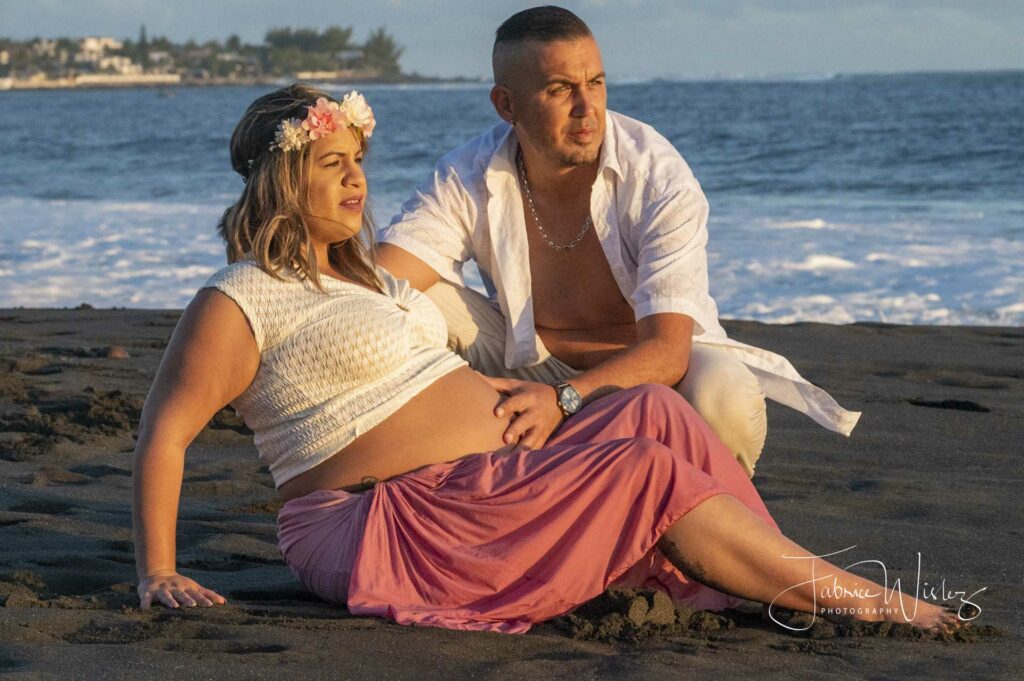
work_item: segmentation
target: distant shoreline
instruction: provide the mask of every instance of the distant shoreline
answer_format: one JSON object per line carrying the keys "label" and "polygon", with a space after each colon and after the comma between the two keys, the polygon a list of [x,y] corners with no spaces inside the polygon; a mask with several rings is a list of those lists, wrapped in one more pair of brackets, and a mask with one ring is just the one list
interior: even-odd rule
{"label": "distant shoreline", "polygon": [[[0,92],[62,90],[159,89],[236,86],[242,87],[257,86],[281,86],[300,79],[292,77],[232,78],[178,79],[166,79],[128,77],[121,79],[108,79],[92,81],[75,81],[70,79],[21,81],[10,78],[0,78]],[[365,84],[469,84],[485,82],[477,79],[459,77],[453,78],[437,78],[412,74],[393,78],[379,77],[369,77],[345,79],[307,79],[307,82],[346,84],[354,83]]]}
{"label": "distant shoreline", "polygon": [[[14,91],[127,89],[241,86],[279,86],[298,81],[319,83],[391,85],[416,84],[490,84],[490,79],[459,76],[451,77],[424,76],[414,73],[393,77],[309,78],[305,79],[297,77],[221,78],[166,80],[132,77],[81,82],[68,79],[26,81],[0,77],[0,93]],[[724,74],[708,76],[653,77],[641,79],[625,78],[619,81],[610,80],[611,86],[656,83],[674,84],[681,83],[740,83],[763,84],[767,83],[838,82],[867,79],[918,77],[935,77],[947,75],[972,76],[1024,75],[1024,69],[993,69],[989,70],[949,70],[804,74]]]}

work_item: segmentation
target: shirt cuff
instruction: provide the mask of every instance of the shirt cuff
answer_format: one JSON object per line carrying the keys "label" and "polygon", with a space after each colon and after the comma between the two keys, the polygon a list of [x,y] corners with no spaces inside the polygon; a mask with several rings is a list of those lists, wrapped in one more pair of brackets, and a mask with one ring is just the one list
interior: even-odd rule
{"label": "shirt cuff", "polygon": [[696,336],[705,332],[709,325],[702,310],[690,300],[679,298],[654,298],[646,301],[634,308],[635,318],[638,322],[642,318],[655,314],[666,313],[676,313],[686,315],[692,318],[694,322],[693,336]]}
{"label": "shirt cuff", "polygon": [[461,263],[444,257],[438,254],[436,250],[416,239],[403,234],[385,234],[380,239],[380,243],[387,243],[403,249],[423,261],[443,278],[448,281],[461,287],[465,287],[461,269]]}

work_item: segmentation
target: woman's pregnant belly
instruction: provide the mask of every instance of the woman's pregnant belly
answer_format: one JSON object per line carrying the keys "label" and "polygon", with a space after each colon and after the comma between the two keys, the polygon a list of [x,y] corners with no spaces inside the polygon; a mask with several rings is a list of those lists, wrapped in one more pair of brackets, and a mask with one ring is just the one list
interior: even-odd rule
{"label": "woman's pregnant belly", "polygon": [[461,367],[435,381],[382,422],[355,440],[328,460],[283,484],[278,490],[286,501],[321,489],[355,488],[405,473],[427,465],[454,460],[468,454],[492,451],[505,447],[502,437],[511,417],[496,418],[493,410],[502,397],[474,371],[468,367]]}

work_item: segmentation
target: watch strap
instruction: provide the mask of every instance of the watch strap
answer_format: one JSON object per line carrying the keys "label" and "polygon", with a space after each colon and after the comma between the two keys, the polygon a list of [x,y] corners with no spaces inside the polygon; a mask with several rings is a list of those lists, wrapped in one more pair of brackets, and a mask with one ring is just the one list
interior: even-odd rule
{"label": "watch strap", "polygon": [[576,390],[571,384],[565,381],[557,381],[551,385],[556,390],[556,403],[564,418],[572,416],[575,412],[569,412],[562,403],[562,392],[565,387],[574,390]]}

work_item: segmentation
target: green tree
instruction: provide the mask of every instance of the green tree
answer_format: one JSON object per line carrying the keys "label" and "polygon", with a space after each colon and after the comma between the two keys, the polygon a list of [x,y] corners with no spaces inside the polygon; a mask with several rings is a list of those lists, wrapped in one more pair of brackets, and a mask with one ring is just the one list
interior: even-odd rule
{"label": "green tree", "polygon": [[400,74],[399,58],[405,50],[397,44],[392,37],[387,34],[383,26],[371,32],[363,48],[363,62],[366,67],[379,69],[382,75],[389,76],[395,76]]}
{"label": "green tree", "polygon": [[293,29],[286,27],[284,28],[272,29],[265,35],[265,40],[272,48],[281,49],[294,48],[306,52],[320,52],[320,37],[315,29]]}
{"label": "green tree", "polygon": [[335,26],[331,26],[326,29],[320,39],[320,51],[334,54],[351,49],[351,36],[353,31],[352,27],[346,28]]}
{"label": "green tree", "polygon": [[276,75],[286,74],[304,70],[337,70],[343,66],[344,53],[352,50],[351,36],[354,29],[336,26],[327,27],[321,34],[316,29],[300,28],[294,29],[287,27],[270,29],[265,36],[265,68]]}
{"label": "green tree", "polygon": [[174,52],[176,47],[170,40],[162,36],[153,39],[150,44],[152,50],[156,50],[169,52]]}
{"label": "green tree", "polygon": [[272,48],[281,49],[296,48],[305,52],[316,53],[333,53],[349,49],[353,29],[336,26],[326,28],[322,35],[314,29],[303,28],[293,29],[289,27],[270,29],[265,36],[265,42]]}
{"label": "green tree", "polygon": [[293,46],[305,52],[320,52],[320,37],[317,31],[313,29],[295,29],[292,35]]}
{"label": "green tree", "polygon": [[150,48],[144,23],[140,28],[139,41],[136,49],[135,60],[141,65],[143,69],[148,69],[150,65],[149,54]]}
{"label": "green tree", "polygon": [[274,28],[269,30],[265,35],[264,42],[273,49],[284,49],[292,46],[292,30],[288,27],[282,28]]}

